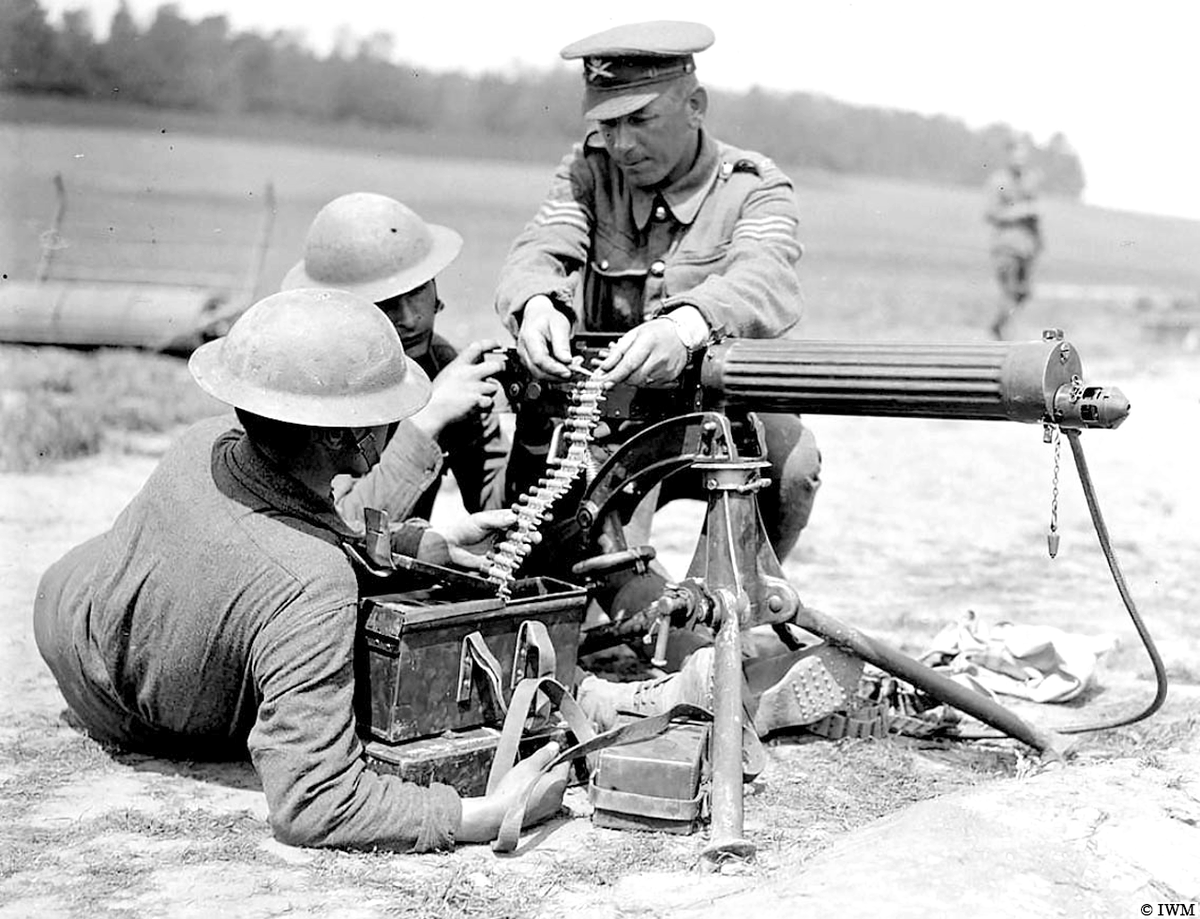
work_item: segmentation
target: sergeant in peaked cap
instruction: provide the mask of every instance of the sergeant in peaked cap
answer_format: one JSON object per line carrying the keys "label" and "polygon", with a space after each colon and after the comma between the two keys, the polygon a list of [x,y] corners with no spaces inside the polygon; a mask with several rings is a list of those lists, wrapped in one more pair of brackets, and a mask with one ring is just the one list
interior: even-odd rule
{"label": "sergeant in peaked cap", "polygon": [[699,23],[672,21],[654,21],[619,26],[574,42],[561,50],[561,57],[566,60],[583,59],[585,84],[584,117],[594,121],[612,120],[634,112],[656,99],[673,81],[695,71],[694,54],[709,48],[716,39],[711,29]]}
{"label": "sergeant in peaked cap", "polygon": [[[802,251],[798,238],[799,215],[792,182],[767,156],[717,140],[706,128],[708,94],[696,76],[695,55],[715,43],[712,29],[694,22],[654,21],[619,26],[569,44],[560,55],[583,63],[584,115],[593,128],[561,162],[540,208],[514,242],[501,269],[496,292],[496,310],[516,340],[519,357],[536,377],[569,379],[572,332],[618,333],[599,369],[609,383],[640,387],[673,386],[695,352],[714,340],[728,337],[775,338],[794,328],[800,316],[802,301],[795,265]],[[785,558],[805,526],[819,480],[820,459],[813,436],[795,415],[762,413],[772,485],[760,495],[760,510],[776,553]],[[553,419],[533,409],[520,412],[506,481],[511,499],[542,475]],[[600,462],[637,428],[629,422],[591,445]]]}

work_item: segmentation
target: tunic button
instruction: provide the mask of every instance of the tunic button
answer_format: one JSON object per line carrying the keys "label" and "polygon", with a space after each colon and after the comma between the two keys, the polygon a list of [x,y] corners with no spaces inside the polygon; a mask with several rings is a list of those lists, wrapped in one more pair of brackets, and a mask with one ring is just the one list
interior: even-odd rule
{"label": "tunic button", "polygon": [[658,277],[663,277],[665,270],[665,263],[661,260],[655,260],[650,266],[649,270],[651,275]]}
{"label": "tunic button", "polygon": [[663,221],[666,217],[666,209],[661,205],[655,207],[653,215],[655,220]]}
{"label": "tunic button", "polygon": [[601,259],[599,265],[602,270],[608,270],[610,263],[608,259]]}

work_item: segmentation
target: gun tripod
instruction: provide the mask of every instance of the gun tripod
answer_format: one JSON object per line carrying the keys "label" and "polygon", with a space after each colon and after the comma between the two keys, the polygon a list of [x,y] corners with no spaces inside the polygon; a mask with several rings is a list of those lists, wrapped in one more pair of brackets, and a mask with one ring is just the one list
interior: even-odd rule
{"label": "gun tripod", "polygon": [[[659,642],[656,657],[661,659],[669,626],[705,625],[714,632],[714,727],[712,751],[712,830],[705,856],[716,860],[730,853],[745,857],[754,851],[742,833],[743,632],[758,625],[797,626],[831,646],[870,663],[1047,755],[1062,756],[1063,740],[1026,723],[1003,706],[964,687],[831,616],[806,607],[786,577],[766,535],[758,509],[757,492],[768,483],[761,475],[767,465],[753,413],[734,424],[726,414],[702,412],[665,420],[636,434],[612,456],[589,486],[579,506],[577,520],[586,535],[595,539],[603,529],[612,536],[611,517],[627,519],[639,502],[668,475],[690,468],[699,473],[707,501],[706,517],[686,578],[668,586],[648,617]],[[611,544],[614,567],[627,563],[636,555]],[[599,574],[603,568],[593,563],[584,569]]]}

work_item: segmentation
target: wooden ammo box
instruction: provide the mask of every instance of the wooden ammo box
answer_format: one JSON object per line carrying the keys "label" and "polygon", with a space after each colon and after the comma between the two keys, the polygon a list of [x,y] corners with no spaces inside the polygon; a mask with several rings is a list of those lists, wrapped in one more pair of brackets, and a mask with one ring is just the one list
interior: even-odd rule
{"label": "wooden ammo box", "polygon": [[555,675],[565,686],[573,685],[580,629],[586,604],[586,590],[551,578],[537,577],[517,581],[507,602],[495,596],[489,584],[478,590],[462,583],[400,593],[365,596],[360,603],[361,637],[359,671],[368,686],[359,686],[358,718],[374,738],[391,744],[489,725],[500,726],[513,685],[525,675]]}
{"label": "wooden ammo box", "polygon": [[[499,729],[484,726],[463,731],[457,731],[397,744],[370,741],[365,744],[365,764],[374,772],[398,776],[403,780],[423,785],[438,783],[452,785],[462,796],[481,796],[485,794],[488,776],[501,733]],[[554,740],[562,746],[568,745],[565,732],[556,726],[549,726],[544,729],[526,733],[520,742],[518,758],[523,759],[549,741]]]}
{"label": "wooden ammo box", "polygon": [[693,833],[707,816],[709,723],[686,722],[673,724],[663,733],[645,740],[610,747],[601,751],[589,788],[589,797],[594,809],[592,821],[596,826],[619,829],[637,829],[684,834]]}

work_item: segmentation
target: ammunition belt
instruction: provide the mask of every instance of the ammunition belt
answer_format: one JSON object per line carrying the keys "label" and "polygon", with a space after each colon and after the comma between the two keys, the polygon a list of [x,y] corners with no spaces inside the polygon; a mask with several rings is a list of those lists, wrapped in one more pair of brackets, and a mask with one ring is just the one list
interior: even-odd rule
{"label": "ammunition belt", "polygon": [[807,726],[809,731],[832,740],[848,737],[859,738],[884,738],[889,730],[891,722],[888,706],[883,703],[865,703],[861,702],[846,709],[832,713],[819,721]]}
{"label": "ammunition belt", "polygon": [[880,739],[890,732],[913,737],[926,737],[954,727],[959,719],[956,711],[906,683],[873,668],[863,674],[856,696],[846,707],[808,726],[809,731],[830,739],[875,737]]}
{"label": "ammunition belt", "polygon": [[[541,541],[540,525],[553,519],[552,507],[581,475],[595,476],[595,464],[589,449],[601,416],[600,405],[605,397],[604,381],[598,367],[584,371],[582,357],[576,355],[570,365],[573,372],[581,375],[571,389],[566,417],[559,425],[548,456],[546,474],[520,496],[512,508],[518,520],[496,544],[487,559],[486,577],[497,586],[497,593],[504,601],[509,598],[517,572],[534,545]],[[558,457],[556,449],[565,440],[566,452]],[[597,365],[603,360],[603,352],[594,360]]]}

